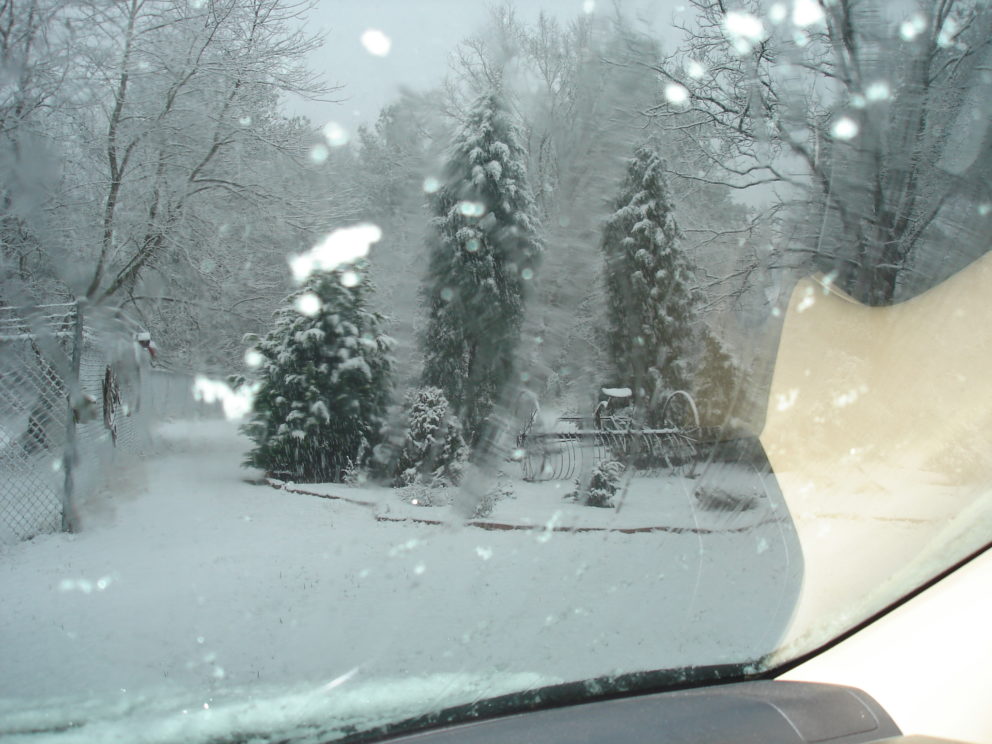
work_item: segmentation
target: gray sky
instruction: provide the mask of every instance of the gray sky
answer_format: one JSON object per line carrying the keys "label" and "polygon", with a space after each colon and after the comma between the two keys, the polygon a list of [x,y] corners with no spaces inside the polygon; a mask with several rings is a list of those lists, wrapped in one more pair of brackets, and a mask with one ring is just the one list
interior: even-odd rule
{"label": "gray sky", "polygon": [[[485,21],[490,2],[478,0],[320,0],[318,7],[311,13],[307,27],[309,31],[326,33],[325,46],[310,56],[309,65],[324,75],[327,83],[345,86],[336,95],[344,100],[340,103],[325,103],[288,99],[284,105],[288,113],[304,114],[319,126],[333,120],[352,133],[359,124],[373,122],[382,106],[397,95],[401,86],[422,90],[438,84],[447,72],[448,57],[457,43],[479,29]],[[566,22],[590,8],[595,12],[612,12],[613,0],[522,0],[514,4],[519,18],[526,21],[534,20],[542,9]],[[682,6],[681,0],[626,0],[623,4],[633,17],[642,19],[664,37],[670,35],[670,19]],[[371,53],[361,43],[362,34],[369,29],[376,29],[388,36],[392,44],[387,55],[381,57]]]}

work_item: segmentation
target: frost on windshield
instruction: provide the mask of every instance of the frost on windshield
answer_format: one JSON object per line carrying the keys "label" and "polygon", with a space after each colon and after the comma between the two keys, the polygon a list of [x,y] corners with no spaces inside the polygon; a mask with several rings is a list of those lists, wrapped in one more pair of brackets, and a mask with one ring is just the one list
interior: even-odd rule
{"label": "frost on windshield", "polygon": [[[457,15],[393,2],[387,11],[275,0],[85,3],[30,0],[0,7],[0,435],[0,587],[5,597],[0,734],[50,730],[96,738],[142,718],[160,740],[288,731],[324,710],[341,732],[531,687],[585,680],[602,690],[636,672],[747,674],[762,669],[784,640],[804,639],[795,614],[809,546],[854,517],[863,502],[837,500],[833,512],[812,500],[833,473],[771,472],[770,463],[873,408],[886,382],[863,372],[867,352],[886,347],[880,338],[851,349],[816,325],[830,307],[892,306],[936,285],[983,253],[990,225],[988,108],[992,11],[972,0],[896,9],[880,1],[685,2],[652,21],[631,2],[459,9]],[[971,448],[935,458],[979,479],[985,460]],[[832,453],[839,467],[862,467],[874,449],[860,440]],[[782,327],[808,329],[802,355],[779,350]],[[785,376],[775,356],[797,360]]]}

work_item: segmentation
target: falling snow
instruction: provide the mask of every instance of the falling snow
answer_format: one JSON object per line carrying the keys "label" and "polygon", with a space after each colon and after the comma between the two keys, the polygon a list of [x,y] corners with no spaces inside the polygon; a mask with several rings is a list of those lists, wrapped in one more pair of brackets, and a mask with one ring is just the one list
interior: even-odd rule
{"label": "falling snow", "polygon": [[296,281],[302,283],[315,271],[331,271],[345,264],[352,263],[368,255],[371,245],[381,239],[382,233],[378,226],[370,224],[363,224],[353,227],[341,228],[332,232],[321,242],[308,252],[292,257],[289,261],[291,270]]}
{"label": "falling snow", "polygon": [[392,44],[390,37],[380,30],[376,29],[367,29],[361,36],[361,44],[369,53],[375,56],[384,57],[389,54]]}
{"label": "falling snow", "polygon": [[888,100],[891,95],[890,85],[885,81],[877,81],[870,84],[865,91],[865,97],[868,102],[876,102]]}
{"label": "falling snow", "polygon": [[480,202],[468,201],[463,201],[458,203],[457,207],[459,212],[466,217],[482,217],[485,213],[485,205]]}
{"label": "falling snow", "polygon": [[792,20],[795,25],[802,28],[818,23],[824,19],[824,12],[819,3],[814,0],[794,0]]}
{"label": "falling snow", "polygon": [[765,27],[759,18],[746,12],[732,11],[726,14],[723,26],[723,31],[739,54],[745,54],[750,52],[754,45],[763,41],[766,35]]}
{"label": "falling snow", "polygon": [[319,297],[315,294],[311,292],[307,292],[298,296],[294,302],[294,306],[300,314],[310,317],[316,316],[320,311],[322,304]]}
{"label": "falling snow", "polygon": [[926,30],[926,19],[917,12],[900,24],[899,33],[903,40],[908,41],[912,41],[918,36]]}
{"label": "falling snow", "polygon": [[322,164],[329,158],[329,151],[326,146],[318,144],[313,147],[310,151],[310,159],[316,164]]}
{"label": "falling snow", "polygon": [[347,144],[350,139],[350,134],[343,126],[336,122],[330,121],[323,128],[323,134],[328,145],[332,147],[341,147]]}
{"label": "falling snow", "polygon": [[670,84],[665,87],[664,93],[666,98],[670,103],[678,105],[686,103],[689,98],[689,92],[684,86],[677,84]]}
{"label": "falling snow", "polygon": [[847,140],[855,138],[859,132],[859,126],[856,121],[849,117],[841,117],[836,121],[831,129],[832,136],[840,140]]}

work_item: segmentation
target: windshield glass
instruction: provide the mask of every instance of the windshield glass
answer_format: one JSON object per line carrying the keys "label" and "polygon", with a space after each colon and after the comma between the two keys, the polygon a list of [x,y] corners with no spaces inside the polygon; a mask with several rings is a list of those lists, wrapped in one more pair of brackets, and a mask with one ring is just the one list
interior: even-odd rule
{"label": "windshield glass", "polygon": [[349,4],[276,0],[28,0],[0,5],[0,612],[0,734],[71,740],[219,741],[257,738],[334,740],[529,706],[762,676],[833,641],[987,545],[992,530],[988,315],[992,10],[973,0],[928,4],[798,0],[758,3],[545,0],[516,6],[442,1]]}

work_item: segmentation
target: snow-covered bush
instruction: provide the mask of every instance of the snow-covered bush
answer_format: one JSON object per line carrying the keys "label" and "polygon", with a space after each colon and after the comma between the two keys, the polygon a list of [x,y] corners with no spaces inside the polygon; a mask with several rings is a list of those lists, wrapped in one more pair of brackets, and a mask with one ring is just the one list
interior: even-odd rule
{"label": "snow-covered bush", "polygon": [[476,519],[490,517],[497,503],[507,499],[513,498],[514,494],[513,487],[505,473],[500,471],[496,473],[496,478],[483,494],[481,498],[476,505],[473,513],[472,518]]}
{"label": "snow-covered bush", "polygon": [[576,479],[576,489],[563,497],[578,502],[584,505],[605,508],[612,508],[616,505],[614,500],[620,485],[620,481],[625,468],[624,464],[617,460],[606,460],[597,464],[594,468],[587,488],[583,489],[580,480]]}
{"label": "snow-covered bush", "polygon": [[377,443],[390,393],[390,339],[380,332],[381,316],[366,309],[362,266],[356,266],[353,272],[334,271],[312,275],[277,314],[275,328],[255,346],[263,361],[259,367],[260,387],[256,395],[252,417],[242,429],[257,445],[249,452],[245,464],[285,478],[307,481],[341,481],[347,471],[354,473],[364,465],[373,446]]}
{"label": "snow-covered bush", "polygon": [[468,451],[463,440],[460,422],[450,409],[447,399],[438,387],[423,387],[407,393],[403,411],[403,439],[395,458],[392,475],[394,486],[408,486],[418,481],[428,483],[436,480],[441,484],[458,484]]}
{"label": "snow-covered bush", "polygon": [[364,447],[359,450],[357,459],[347,458],[344,466],[342,472],[341,482],[347,485],[354,486],[361,486],[368,482],[368,470],[365,464],[368,459],[365,455]]}

